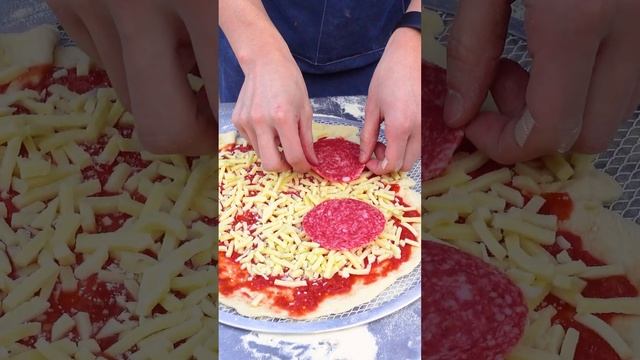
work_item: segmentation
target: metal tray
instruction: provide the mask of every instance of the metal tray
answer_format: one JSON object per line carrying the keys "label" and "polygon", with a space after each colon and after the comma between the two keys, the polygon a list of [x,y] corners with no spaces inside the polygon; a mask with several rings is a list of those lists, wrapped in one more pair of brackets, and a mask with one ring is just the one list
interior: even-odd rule
{"label": "metal tray", "polygon": [[[224,324],[235,327],[253,331],[290,334],[317,333],[339,330],[365,324],[389,315],[401,309],[419,299],[421,294],[421,269],[419,265],[409,274],[400,278],[377,297],[346,312],[325,316],[312,320],[277,319],[268,317],[250,318],[241,315],[231,308],[220,304],[219,309],[219,321]],[[363,123],[341,111],[338,104],[346,101],[334,101],[330,98],[327,99],[316,99],[313,103],[315,112],[314,121],[327,124],[338,124],[349,125],[361,128]],[[235,129],[230,122],[233,104],[222,104],[220,108],[219,128],[221,132],[227,132]],[[420,167],[417,162],[408,175],[420,185]],[[352,105],[358,102],[360,106],[364,106],[364,97],[352,98],[348,102]],[[321,114],[322,110],[341,115],[339,116]],[[415,191],[420,191],[419,185],[416,185]],[[379,139],[384,141],[383,133]]]}

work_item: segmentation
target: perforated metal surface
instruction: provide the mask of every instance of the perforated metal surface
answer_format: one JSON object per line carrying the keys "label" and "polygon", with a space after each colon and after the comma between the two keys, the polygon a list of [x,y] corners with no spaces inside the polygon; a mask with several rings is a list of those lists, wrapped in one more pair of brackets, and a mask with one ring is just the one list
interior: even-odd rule
{"label": "perforated metal surface", "polygon": [[[421,291],[420,284],[421,271],[419,266],[409,274],[400,278],[391,286],[371,301],[355,307],[348,311],[311,320],[303,320],[279,319],[267,317],[252,318],[244,317],[231,308],[223,305],[219,309],[219,319],[221,323],[232,326],[254,331],[282,333],[314,333],[338,330],[364,324],[386,316],[398,310],[419,299]],[[328,99],[314,101],[315,114],[314,121],[326,124],[334,124],[349,125],[361,128],[363,122],[318,113],[334,105],[339,107],[339,102]],[[234,129],[230,121],[233,104],[222,104],[220,112],[220,132],[226,132]],[[420,167],[417,162],[409,173],[410,177],[416,181],[416,191],[420,191]],[[364,106],[364,98],[350,98],[350,103],[357,102]],[[340,113],[339,109],[333,108],[331,113]],[[384,141],[384,137],[381,133],[379,140]]]}
{"label": "perforated metal surface", "polygon": [[[600,153],[595,162],[595,167],[605,172],[614,178],[623,187],[623,193],[621,197],[608,206],[619,214],[640,224],[640,109],[637,109],[632,118],[625,121],[618,130],[607,151]],[[528,70],[531,65],[531,58],[528,53],[526,40],[510,34],[507,39],[503,55],[519,63]],[[445,22],[445,31],[438,39],[443,43],[447,42],[449,30],[452,23],[453,16],[445,13],[440,13]]]}

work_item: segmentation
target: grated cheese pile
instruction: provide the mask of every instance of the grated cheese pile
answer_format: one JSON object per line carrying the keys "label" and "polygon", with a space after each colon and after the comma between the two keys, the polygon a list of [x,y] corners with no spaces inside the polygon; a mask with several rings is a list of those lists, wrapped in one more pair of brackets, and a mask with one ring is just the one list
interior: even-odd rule
{"label": "grated cheese pile", "polygon": [[[408,205],[399,204],[389,184],[398,184],[404,189],[409,189],[413,183],[406,175],[396,174],[390,176],[380,177],[365,173],[357,180],[349,183],[330,183],[314,174],[280,173],[265,173],[260,170],[258,159],[254,151],[242,151],[229,147],[220,153],[219,163],[220,199],[220,250],[227,258],[237,254],[236,261],[252,276],[276,277],[275,285],[294,287],[307,285],[306,280],[332,277],[337,274],[343,277],[368,274],[373,263],[401,257],[401,248],[406,245],[419,246],[419,241],[399,238],[404,227],[419,239],[420,218],[406,218],[403,213],[415,209]],[[328,250],[311,241],[302,230],[301,225],[304,215],[325,199],[355,198],[373,205],[383,213],[387,221],[383,232],[372,244],[349,251]],[[248,215],[257,218],[255,224],[235,220],[239,216]],[[401,222],[397,226],[393,219]]]}
{"label": "grated cheese pile", "polygon": [[[43,92],[11,89],[0,98],[0,358],[33,359],[55,358],[102,359],[106,356],[119,359],[211,359],[217,356],[217,254],[215,240],[217,230],[208,219],[216,216],[215,157],[201,157],[190,163],[183,155],[159,156],[142,151],[134,131],[131,138],[117,128],[132,128],[133,118],[117,100],[113,89],[105,88],[79,95],[60,85],[52,85]],[[82,283],[92,276],[107,284],[108,289],[125,288],[125,293],[114,292],[113,297],[122,310],[118,316],[99,323],[92,323],[88,312],[72,310],[62,314],[49,329],[42,324],[51,300],[66,292],[77,292]],[[92,169],[116,165],[104,185]],[[97,341],[115,335],[117,341],[107,348],[101,348]],[[127,163],[127,153],[140,152],[142,161]],[[13,115],[16,104],[28,109],[32,115]],[[25,346],[20,340],[37,337],[33,347]],[[8,214],[11,205],[18,209],[9,219]],[[71,56],[77,56],[77,51],[59,51]],[[105,143],[104,150],[98,152],[97,142]],[[59,69],[56,76],[65,76],[67,70]]]}
{"label": "grated cheese pile", "polygon": [[[553,306],[544,304],[543,300],[549,293],[577,308],[576,321],[600,335],[624,360],[632,357],[630,347],[615,329],[594,314],[615,313],[640,315],[640,299],[634,298],[597,299],[584,297],[580,294],[586,285],[586,280],[626,274],[621,265],[588,266],[582,261],[572,259],[566,249],[571,248],[571,243],[557,233],[559,223],[556,216],[539,214],[546,200],[540,194],[563,190],[579,174],[593,171],[591,156],[573,154],[567,157],[557,155],[543,158],[542,160],[516,164],[513,169],[501,168],[472,179],[469,174],[481,168],[489,160],[478,152],[471,154],[459,154],[443,176],[423,183],[423,222],[428,238],[444,241],[479,257],[503,270],[522,290],[530,310],[529,318],[524,337],[508,359],[573,359],[580,334],[575,328],[564,329],[560,324],[552,324],[551,320],[557,311]],[[556,244],[565,250],[554,257],[542,246]],[[523,194],[531,196],[526,203]]]}

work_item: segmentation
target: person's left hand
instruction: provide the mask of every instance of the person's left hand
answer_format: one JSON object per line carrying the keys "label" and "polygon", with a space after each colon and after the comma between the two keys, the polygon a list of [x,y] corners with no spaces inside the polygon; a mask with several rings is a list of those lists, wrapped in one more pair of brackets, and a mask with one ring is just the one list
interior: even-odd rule
{"label": "person's left hand", "polygon": [[[360,135],[361,145],[360,161],[364,163],[374,173],[380,175],[402,170],[406,171],[410,170],[414,162],[420,157],[421,147],[421,35],[417,30],[407,28],[399,28],[392,34],[384,53],[373,75],[370,86],[365,111],[364,127]],[[381,121],[385,122],[386,145],[377,142]],[[375,152],[375,158],[371,157]]]}

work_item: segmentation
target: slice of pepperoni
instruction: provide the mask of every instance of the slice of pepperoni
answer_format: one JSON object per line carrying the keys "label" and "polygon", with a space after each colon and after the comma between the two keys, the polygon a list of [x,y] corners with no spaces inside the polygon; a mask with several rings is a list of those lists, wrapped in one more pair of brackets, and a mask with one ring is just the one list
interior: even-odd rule
{"label": "slice of pepperoni", "polygon": [[422,175],[423,181],[439,176],[448,166],[455,151],[464,137],[464,133],[462,129],[451,129],[444,123],[443,116],[443,109],[445,98],[447,93],[446,76],[446,71],[438,66],[423,61],[422,68]]}
{"label": "slice of pepperoni", "polygon": [[333,199],[322,202],[305,215],[302,224],[304,230],[313,241],[328,249],[339,250],[350,250],[371,243],[383,231],[385,224],[385,217],[378,209],[367,203],[353,199]]}
{"label": "slice of pepperoni", "polygon": [[358,178],[364,169],[365,165],[359,162],[359,156],[360,148],[358,144],[349,141],[343,138],[321,138],[314,143],[314,149],[319,161],[319,165],[312,167],[314,171],[327,180],[334,182],[349,182]]}
{"label": "slice of pepperoni", "polygon": [[520,289],[502,272],[478,258],[452,247],[430,241],[424,241],[422,248],[422,330],[423,338],[422,349],[423,359],[434,360],[487,360],[501,359],[513,348],[523,335],[528,310]]}

